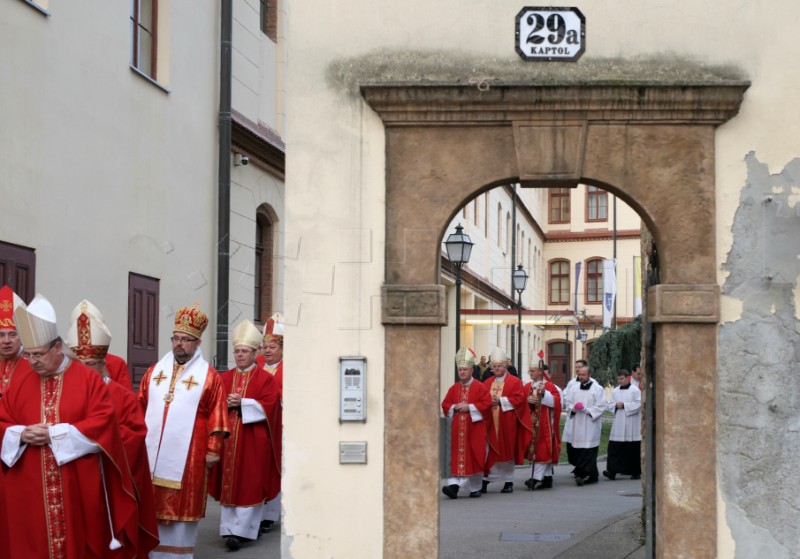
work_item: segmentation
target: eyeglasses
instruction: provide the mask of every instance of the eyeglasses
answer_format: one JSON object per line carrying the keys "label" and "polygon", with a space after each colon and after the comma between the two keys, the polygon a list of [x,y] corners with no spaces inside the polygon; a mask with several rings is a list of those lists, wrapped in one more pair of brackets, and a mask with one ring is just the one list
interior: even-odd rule
{"label": "eyeglasses", "polygon": [[172,336],[170,339],[173,343],[177,343],[181,344],[198,341],[197,340],[193,338]]}
{"label": "eyeglasses", "polygon": [[43,352],[29,353],[31,352],[23,352],[23,357],[30,361],[39,361],[48,353],[53,349],[54,345],[51,345],[47,351]]}

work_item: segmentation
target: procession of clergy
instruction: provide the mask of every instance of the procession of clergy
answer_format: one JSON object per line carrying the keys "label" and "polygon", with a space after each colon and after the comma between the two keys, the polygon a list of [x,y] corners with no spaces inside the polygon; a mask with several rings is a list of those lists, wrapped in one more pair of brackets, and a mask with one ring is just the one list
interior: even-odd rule
{"label": "procession of clergy", "polygon": [[52,304],[39,294],[26,306],[7,285],[0,289],[0,498],[0,558],[22,559],[153,558],[192,558],[200,520],[205,514],[207,493],[222,503],[220,533],[228,549],[237,551],[244,542],[257,539],[280,516],[283,324],[279,313],[269,320],[263,333],[247,319],[233,331],[235,368],[219,374],[204,358],[199,346],[209,318],[196,307],[183,307],[176,313],[171,351],[147,370],[135,394],[125,361],[108,353],[111,336],[99,310],[85,299],[73,311],[66,338],[60,337]]}
{"label": "procession of clergy", "polygon": [[[451,422],[451,476],[441,490],[448,497],[455,500],[462,489],[472,499],[486,494],[491,482],[504,482],[499,493],[512,493],[514,468],[529,460],[531,475],[524,483],[530,491],[553,488],[554,465],[558,464],[562,441],[566,443],[568,460],[578,486],[597,483],[599,478],[597,461],[602,425],[601,418],[606,410],[613,412],[613,422],[609,439],[607,467],[602,474],[612,481],[619,475],[629,475],[634,479],[640,479],[641,409],[641,392],[637,386],[641,375],[637,364],[632,368],[637,371],[632,380],[624,369],[617,377],[618,384],[607,401],[605,389],[591,377],[585,360],[576,361],[577,378],[570,381],[563,391],[551,382],[545,365],[532,359],[529,371],[531,382],[525,385],[507,370],[507,355],[498,347],[490,355],[491,376],[482,381],[476,378],[476,355],[470,348],[461,347],[455,357],[458,380],[448,391],[442,403],[442,410]],[[562,410],[567,415],[562,438],[559,433]]]}

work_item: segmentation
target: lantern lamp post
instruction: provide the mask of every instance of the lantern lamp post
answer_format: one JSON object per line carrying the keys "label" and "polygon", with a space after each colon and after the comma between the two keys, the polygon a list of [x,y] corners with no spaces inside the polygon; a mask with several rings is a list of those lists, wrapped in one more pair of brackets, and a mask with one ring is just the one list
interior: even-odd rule
{"label": "lantern lamp post", "polygon": [[[456,299],[456,351],[460,350],[460,341],[461,285],[461,272],[463,265],[468,263],[474,243],[471,240],[468,235],[463,232],[463,227],[458,224],[454,233],[450,234],[444,243],[450,262],[455,266],[456,276],[455,283],[456,291],[455,295]],[[457,373],[456,375],[456,381],[458,381]]]}
{"label": "lantern lamp post", "polygon": [[522,294],[526,287],[528,276],[521,263],[513,273],[513,282],[514,288],[518,295],[518,313],[517,336],[518,343],[517,366],[521,379],[522,377],[522,339],[521,330]]}

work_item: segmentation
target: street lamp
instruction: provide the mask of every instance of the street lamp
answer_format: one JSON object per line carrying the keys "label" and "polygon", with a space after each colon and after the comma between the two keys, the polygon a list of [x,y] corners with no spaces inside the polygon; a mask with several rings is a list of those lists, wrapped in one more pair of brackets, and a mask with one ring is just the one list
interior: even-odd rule
{"label": "street lamp", "polygon": [[[456,290],[456,351],[460,350],[460,319],[461,303],[460,299],[461,279],[461,270],[463,265],[468,263],[471,253],[472,248],[474,244],[467,234],[463,233],[463,227],[458,223],[455,233],[450,234],[444,244],[450,261],[455,266],[456,274],[455,286]],[[458,381],[457,373],[456,375],[456,381]]]}
{"label": "street lamp", "polygon": [[521,318],[522,304],[521,300],[523,291],[525,290],[528,277],[528,275],[523,268],[522,264],[519,264],[512,277],[513,281],[513,285],[518,294],[518,317],[517,334],[518,344],[517,365],[520,376],[522,379],[522,364],[521,357],[522,353]]}

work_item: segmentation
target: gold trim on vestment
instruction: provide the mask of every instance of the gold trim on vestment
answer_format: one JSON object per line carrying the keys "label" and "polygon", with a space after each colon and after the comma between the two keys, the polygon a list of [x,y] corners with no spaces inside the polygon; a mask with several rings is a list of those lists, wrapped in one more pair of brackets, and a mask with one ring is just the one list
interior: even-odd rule
{"label": "gold trim on vestment", "polygon": [[151,484],[166,488],[180,490],[182,485],[181,482],[178,482],[158,477],[154,477]]}

